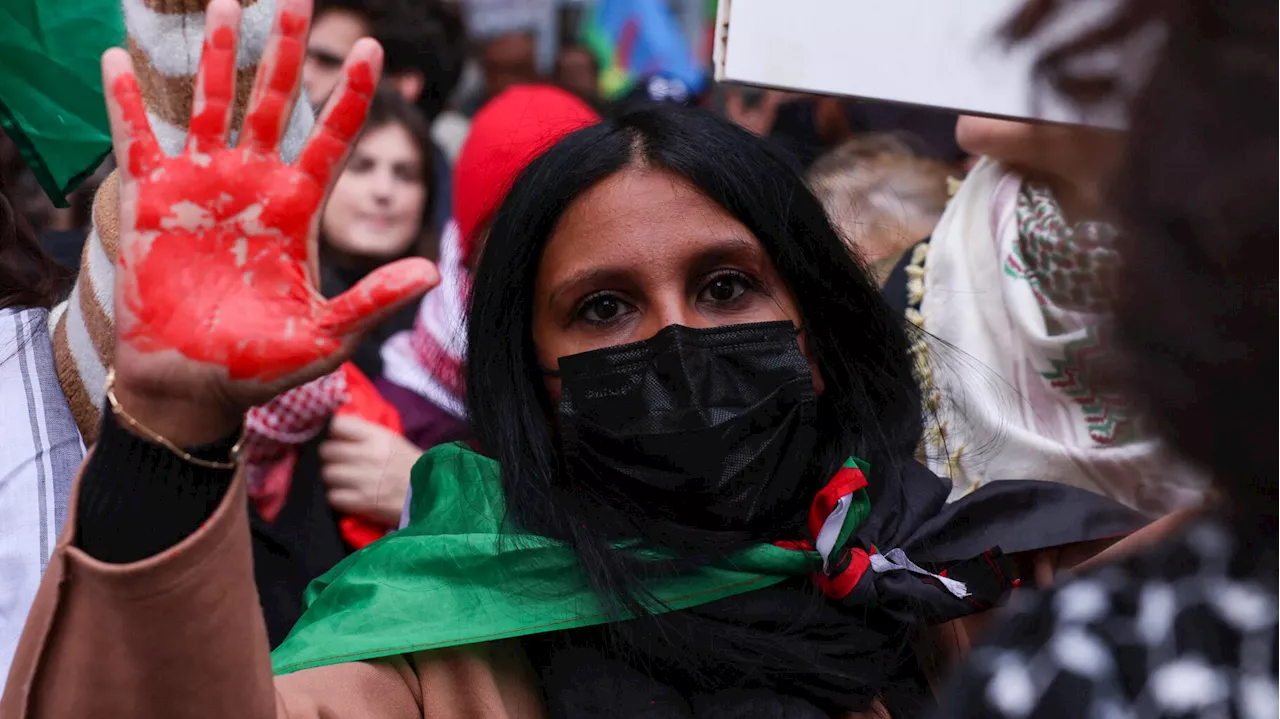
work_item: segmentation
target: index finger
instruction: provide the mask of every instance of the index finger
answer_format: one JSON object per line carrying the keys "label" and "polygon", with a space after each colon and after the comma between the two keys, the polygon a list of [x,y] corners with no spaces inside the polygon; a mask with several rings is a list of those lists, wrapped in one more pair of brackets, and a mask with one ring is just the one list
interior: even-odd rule
{"label": "index finger", "polygon": [[104,52],[101,62],[103,85],[111,131],[113,146],[122,182],[127,183],[133,178],[144,176],[160,164],[164,156],[148,121],[140,87],[136,78],[130,56],[123,48],[113,47]]}
{"label": "index finger", "polygon": [[381,72],[383,54],[381,46],[373,39],[363,38],[352,47],[343,68],[343,79],[339,88],[329,99],[316,126],[298,158],[297,167],[310,176],[323,188],[329,186],[348,151],[351,143],[362,127]]}
{"label": "index finger", "polygon": [[371,435],[370,426],[378,426],[360,418],[349,415],[335,415],[330,423],[329,434],[331,438],[355,441],[363,439]]}

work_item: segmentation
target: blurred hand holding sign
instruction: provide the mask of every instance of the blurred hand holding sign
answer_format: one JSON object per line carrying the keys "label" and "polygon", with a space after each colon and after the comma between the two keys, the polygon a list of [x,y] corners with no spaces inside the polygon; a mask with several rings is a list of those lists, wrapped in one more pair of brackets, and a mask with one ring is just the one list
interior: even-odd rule
{"label": "blurred hand holding sign", "polygon": [[[1008,44],[1002,37],[1002,28],[1027,2],[1023,0],[719,0],[714,51],[716,80],[764,87],[883,100],[1000,117],[1123,128],[1124,109],[1121,103],[1093,108],[1086,114],[1034,78],[1034,64],[1044,50],[1107,17],[1114,4],[1106,0],[1083,0],[1058,4],[1065,6],[1042,36],[1031,42]],[[1125,76],[1139,74],[1122,52],[1092,58],[1102,72],[1123,68]]]}

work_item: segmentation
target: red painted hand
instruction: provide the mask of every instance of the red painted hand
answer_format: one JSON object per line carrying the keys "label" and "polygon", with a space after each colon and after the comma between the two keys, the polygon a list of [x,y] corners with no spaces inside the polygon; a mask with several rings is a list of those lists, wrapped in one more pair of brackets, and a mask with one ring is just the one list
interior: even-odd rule
{"label": "red painted hand", "polygon": [[310,0],[280,0],[277,19],[257,76],[237,147],[226,146],[233,100],[240,7],[234,0],[214,0],[208,7],[204,45],[187,143],[181,155],[165,157],[150,129],[128,54],[115,48],[103,57],[104,82],[121,180],[121,229],[116,291],[116,381],[136,394],[198,399],[242,410],[333,369],[347,356],[367,329],[435,284],[439,276],[429,261],[411,258],[383,267],[343,296],[328,301],[316,291],[318,212],[352,141],[362,125],[381,67],[381,50],[375,42],[363,39],[354,47],[344,68],[345,81],[331,99],[295,165],[280,160],[278,145],[297,95],[310,14]]}

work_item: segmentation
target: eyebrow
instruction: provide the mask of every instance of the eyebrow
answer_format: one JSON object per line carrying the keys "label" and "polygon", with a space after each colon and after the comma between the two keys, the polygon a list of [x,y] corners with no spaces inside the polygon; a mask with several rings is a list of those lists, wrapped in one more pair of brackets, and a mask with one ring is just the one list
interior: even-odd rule
{"label": "eyebrow", "polygon": [[[719,237],[709,242],[693,263],[693,267],[700,272],[728,259],[739,258],[748,253],[755,259],[763,256],[763,249],[755,243],[737,235]],[[576,272],[555,286],[548,295],[548,303],[554,305],[560,295],[576,287],[604,282],[621,284],[629,277],[630,270],[618,267],[593,267]]]}
{"label": "eyebrow", "polygon": [[710,270],[717,264],[732,259],[741,259],[748,257],[753,260],[767,258],[767,255],[759,244],[735,235],[717,239],[713,244],[709,244],[695,260],[692,266],[699,272]]}
{"label": "eyebrow", "polygon": [[554,305],[561,295],[577,287],[604,282],[612,283],[619,283],[626,279],[629,271],[621,268],[611,267],[600,267],[586,269],[575,273],[562,282],[558,283],[548,295],[548,303]]}
{"label": "eyebrow", "polygon": [[330,65],[342,65],[345,59],[340,55],[322,48],[314,47],[307,47],[306,54],[319,63]]}

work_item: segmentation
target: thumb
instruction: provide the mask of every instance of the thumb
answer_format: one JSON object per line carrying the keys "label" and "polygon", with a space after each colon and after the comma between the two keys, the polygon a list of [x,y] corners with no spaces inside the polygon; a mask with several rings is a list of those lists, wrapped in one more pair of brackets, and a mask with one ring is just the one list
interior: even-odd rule
{"label": "thumb", "polygon": [[366,277],[345,293],[327,302],[324,325],[335,335],[342,337],[364,333],[439,283],[439,274],[434,264],[423,258],[406,258],[381,267]]}

